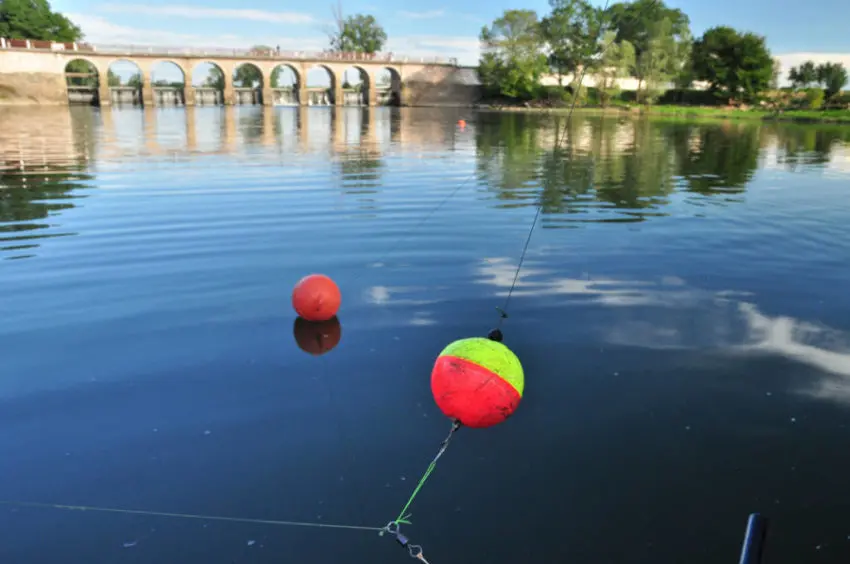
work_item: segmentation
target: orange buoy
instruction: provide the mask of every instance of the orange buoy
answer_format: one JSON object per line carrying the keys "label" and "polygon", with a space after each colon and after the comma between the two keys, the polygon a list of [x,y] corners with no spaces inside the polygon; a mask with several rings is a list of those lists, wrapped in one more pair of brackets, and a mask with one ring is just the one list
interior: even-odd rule
{"label": "orange buoy", "polygon": [[459,121],[458,119],[458,124],[461,128],[465,128],[466,124],[466,121],[462,119],[460,119]]}
{"label": "orange buoy", "polygon": [[336,316],[326,321],[309,321],[300,316],[296,318],[293,329],[293,334],[300,349],[312,355],[318,356],[326,353],[332,350],[337,346],[341,339],[341,324]]}
{"label": "orange buoy", "polygon": [[296,312],[307,321],[326,321],[334,317],[337,313],[341,303],[341,293],[335,282],[323,274],[312,274],[303,278],[295,285],[292,295],[292,303]]}

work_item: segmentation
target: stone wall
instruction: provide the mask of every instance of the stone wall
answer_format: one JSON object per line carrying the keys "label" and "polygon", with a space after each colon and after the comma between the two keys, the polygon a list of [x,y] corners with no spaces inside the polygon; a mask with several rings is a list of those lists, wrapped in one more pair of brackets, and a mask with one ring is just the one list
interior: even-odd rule
{"label": "stone wall", "polygon": [[477,102],[481,95],[481,86],[475,69],[469,68],[443,66],[445,67],[424,67],[405,76],[402,99],[405,106],[468,106]]}
{"label": "stone wall", "polygon": [[0,72],[0,105],[30,105],[34,104],[51,105],[67,105],[68,99],[64,76],[51,73],[12,73]]}
{"label": "stone wall", "polygon": [[28,52],[24,51],[5,50],[0,52],[0,104],[5,105],[38,104],[51,105],[68,104],[64,73],[64,60],[60,55]]}

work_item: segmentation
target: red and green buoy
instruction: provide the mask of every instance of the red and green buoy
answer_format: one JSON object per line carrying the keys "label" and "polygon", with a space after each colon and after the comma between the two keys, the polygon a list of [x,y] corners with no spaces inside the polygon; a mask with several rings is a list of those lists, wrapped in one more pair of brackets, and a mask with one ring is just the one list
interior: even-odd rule
{"label": "red and green buoy", "polygon": [[439,355],[432,371],[431,386],[435,402],[444,414],[467,427],[479,428],[488,427],[502,422],[512,415],[521,401],[524,387],[524,373],[520,362],[516,355],[502,343],[486,338],[467,338],[452,342]]}

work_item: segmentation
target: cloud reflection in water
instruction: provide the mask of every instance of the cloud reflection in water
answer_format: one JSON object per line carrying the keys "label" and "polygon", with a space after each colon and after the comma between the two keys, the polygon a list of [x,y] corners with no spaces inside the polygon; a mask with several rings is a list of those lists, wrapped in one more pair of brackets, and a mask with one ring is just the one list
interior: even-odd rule
{"label": "cloud reflection in water", "polygon": [[[777,355],[811,366],[819,371],[818,377],[796,392],[812,397],[850,403],[850,333],[782,315],[771,316],[759,310],[750,293],[731,290],[715,292],[694,288],[677,276],[664,276],[656,281],[636,281],[587,278],[583,279],[548,277],[545,268],[524,267],[514,291],[514,297],[565,297],[566,301],[559,304],[599,304],[617,312],[616,320],[602,322],[600,338],[610,344],[658,349],[711,349],[731,354],[746,355]],[[507,258],[486,259],[478,270],[479,282],[498,287],[497,295],[505,296],[512,282],[516,266]],[[652,308],[651,313],[640,308]]]}

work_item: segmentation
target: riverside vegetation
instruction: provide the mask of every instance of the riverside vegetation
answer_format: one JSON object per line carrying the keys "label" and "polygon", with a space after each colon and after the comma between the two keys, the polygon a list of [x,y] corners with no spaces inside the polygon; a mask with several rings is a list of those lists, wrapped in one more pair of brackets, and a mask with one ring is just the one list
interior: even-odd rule
{"label": "riverside vegetation", "polygon": [[[482,53],[479,68],[487,105],[501,107],[552,108],[572,106],[639,111],[670,115],[747,118],[768,118],[850,122],[850,94],[842,91],[848,81],[847,71],[841,63],[826,63],[819,66],[810,61],[790,70],[790,86],[779,87],[781,65],[770,53],[763,36],[725,26],[710,28],[698,39],[691,36],[688,15],[657,0],[639,0],[629,3],[616,3],[605,9],[592,6],[585,0],[550,0],[551,12],[540,19],[534,10],[510,9],[481,30]],[[636,89],[623,91],[619,84],[623,78],[635,78]],[[557,85],[543,85],[545,75],[557,76]],[[594,78],[593,88],[579,80],[583,73]]]}

